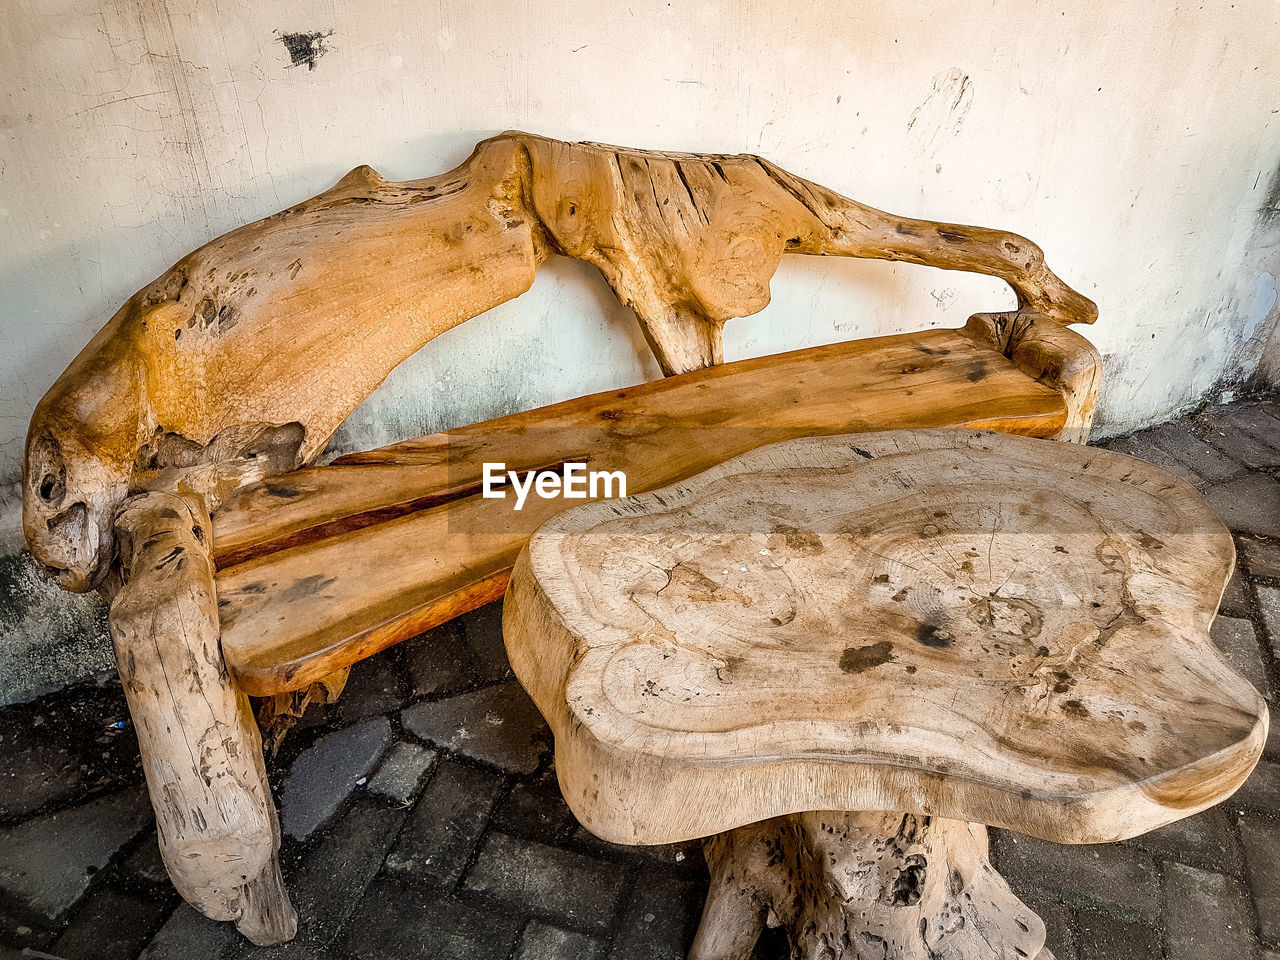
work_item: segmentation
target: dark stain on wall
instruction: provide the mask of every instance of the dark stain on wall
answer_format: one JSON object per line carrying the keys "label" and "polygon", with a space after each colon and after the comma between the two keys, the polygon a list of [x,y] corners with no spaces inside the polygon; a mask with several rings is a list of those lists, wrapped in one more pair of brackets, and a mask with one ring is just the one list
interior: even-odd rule
{"label": "dark stain on wall", "polygon": [[291,59],[290,68],[306,64],[308,70],[314,70],[317,59],[328,51],[326,41],[333,33],[332,29],[326,32],[288,33],[277,32],[278,39],[285,47]]}
{"label": "dark stain on wall", "polygon": [[1264,227],[1280,221],[1280,168],[1277,168],[1273,175],[1264,201],[1260,211],[1260,222]]}

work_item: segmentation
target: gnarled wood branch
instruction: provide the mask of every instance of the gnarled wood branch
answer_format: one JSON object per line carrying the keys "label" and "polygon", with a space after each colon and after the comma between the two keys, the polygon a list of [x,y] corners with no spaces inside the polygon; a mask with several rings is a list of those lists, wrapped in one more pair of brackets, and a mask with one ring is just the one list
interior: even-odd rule
{"label": "gnarled wood branch", "polygon": [[[900,218],[850,200],[755,157],[661,153],[558,141],[509,132],[479,144],[470,158],[448,174],[400,183],[386,181],[369,167],[358,167],[321,195],[225,235],[188,255],[129,300],[76,359],[40,403],[31,423],[25,463],[24,530],[34,554],[72,590],[87,590],[105,578],[112,550],[111,520],[128,491],[151,484],[138,455],[160,434],[177,450],[199,451],[254,424],[301,431],[296,459],[309,463],[347,416],[400,362],[438,334],[528,289],[538,264],[555,253],[597,265],[622,302],[632,305],[665,373],[684,372],[720,362],[722,323],[767,305],[770,280],[784,252],[897,260],[998,275],[1014,288],[1020,307],[1056,323],[1093,322],[1097,308],[1050,272],[1036,244],[1004,231]],[[205,486],[224,487],[235,472],[224,470]]]}
{"label": "gnarled wood branch", "polygon": [[989,862],[985,826],[911,814],[826,811],[782,816],[712,837],[703,845],[712,883],[689,960],[747,960],[765,926],[786,928],[793,958],[853,958],[873,956],[891,960],[933,960],[938,957],[1054,960],[1044,947],[1045,927],[1041,919],[1017,898]]}
{"label": "gnarled wood branch", "polygon": [[963,332],[977,341],[989,344],[1009,358],[1024,372],[1061,392],[1066,403],[1069,418],[1055,439],[1081,444],[1087,443],[1098,397],[1102,367],[1101,356],[1093,345],[1077,333],[1031,311],[1020,311],[996,314],[982,313],[970,317]]}
{"label": "gnarled wood branch", "polygon": [[[508,133],[484,142],[455,171],[417,181],[390,183],[368,167],[358,167],[321,195],[219,238],[188,255],[129,300],[79,355],[40,403],[31,422],[24,466],[24,531],[33,552],[69,589],[110,588],[112,632],[139,734],[167,865],[180,892],[212,917],[237,917],[242,930],[261,943],[287,939],[295,923],[274,861],[278,832],[247,700],[230,685],[219,648],[206,514],[242,485],[291,470],[315,458],[337,427],[395,366],[439,333],[523,292],[546,257],[563,254],[595,264],[636,315],[665,373],[687,372],[721,362],[722,323],[760,310],[769,300],[769,283],[783,252],[880,258],[992,273],[1012,285],[1022,314],[1046,317],[1045,323],[1093,322],[1095,307],[1052,275],[1034,243],[1001,231],[899,218],[856,203],[754,157],[655,153]],[[1047,331],[1019,363],[1053,384],[1073,384],[1071,345]],[[277,717],[297,710],[306,697],[288,693],[265,712]],[[320,685],[328,699],[342,683],[333,675]],[[118,535],[122,568],[111,574]]]}

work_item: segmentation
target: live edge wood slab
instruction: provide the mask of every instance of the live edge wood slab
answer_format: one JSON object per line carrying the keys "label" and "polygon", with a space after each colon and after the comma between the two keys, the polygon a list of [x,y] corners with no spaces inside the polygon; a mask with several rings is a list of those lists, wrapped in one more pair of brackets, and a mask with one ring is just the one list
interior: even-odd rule
{"label": "live edge wood slab", "polygon": [[[272,696],[258,717],[296,712],[312,696],[336,696],[348,664],[411,633],[498,596],[536,510],[512,528],[474,498],[475,465],[490,454],[525,468],[584,454],[638,473],[642,487],[666,483],[754,445],[794,435],[899,426],[976,425],[1082,442],[1088,435],[1102,366],[1097,350],[1065,325],[1095,321],[1096,307],[1052,273],[1035,243],[1006,231],[898,217],[863,205],[755,157],[666,153],[559,141],[511,131],[483,142],[454,171],[398,184],[361,165],[324,193],[220,237],[185,256],[126,302],[55,382],[32,416],[24,458],[23,527],[32,554],[71,591],[96,589],[113,598],[112,630],[137,723],[167,864],[185,898],[212,917],[235,917],[242,931],[263,943],[288,939],[293,915],[274,868],[257,860],[277,843],[260,766],[244,761],[261,747],[244,708],[244,693]],[[309,470],[339,425],[400,363],[435,336],[527,290],[539,265],[554,255],[594,264],[635,315],[664,373],[704,378],[665,391],[640,387],[397,447],[321,471]],[[747,363],[718,378],[723,323],[761,310],[783,253],[866,257],[988,273],[1009,283],[1017,309],[972,315],[966,327]],[[726,401],[708,406],[743,426],[734,439],[709,440],[671,410],[690,401],[688,390],[726,391]],[[544,418],[560,431],[560,440],[534,441]],[[687,455],[678,445],[706,442],[705,456]],[[810,398],[794,396],[798,380],[814,388]],[[244,877],[227,866],[244,855]]]}
{"label": "live edge wood slab", "polygon": [[613,843],[661,843],[708,836],[713,885],[691,958],[746,958],[765,921],[787,925],[795,958],[863,956],[873,943],[886,958],[1036,957],[1044,943],[1044,928],[987,863],[985,824],[1065,843],[1104,842],[1140,834],[1219,802],[1243,783],[1261,753],[1269,724],[1260,694],[1221,657],[1207,634],[1234,561],[1233,540],[1191,486],[1145,463],[1116,453],[990,433],[924,429],[797,440],[764,447],[661,490],[562,512],[539,529],[517,561],[505,604],[504,633],[513,668],[556,734],[556,770],[567,802],[585,827]]}

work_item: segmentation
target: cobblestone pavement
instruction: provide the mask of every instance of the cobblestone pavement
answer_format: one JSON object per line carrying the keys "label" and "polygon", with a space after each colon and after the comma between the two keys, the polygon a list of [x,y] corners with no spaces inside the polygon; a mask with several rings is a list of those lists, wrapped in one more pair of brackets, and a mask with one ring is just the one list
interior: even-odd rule
{"label": "cobblestone pavement", "polygon": [[[260,950],[180,903],[163,873],[124,699],[116,681],[82,686],[0,712],[0,945],[0,952],[83,960],[230,960],[244,957],[508,960],[680,958],[690,944],[707,882],[697,844],[646,849],[611,846],[584,832],[560,799],[551,765],[550,734],[512,677],[502,649],[499,606],[493,604],[358,665],[339,704],[310,713],[269,766],[281,808],[287,881],[302,919],[298,940],[283,948]],[[1280,958],[1280,734],[1273,734],[1258,770],[1236,795],[1217,808],[1126,843],[1070,848],[993,830],[993,859],[1018,893],[1045,918],[1058,960],[1169,958]],[[1217,408],[1104,445],[1151,461],[1195,483],[1234,531],[1240,560],[1212,633],[1233,664],[1276,704],[1280,688],[1280,408],[1272,398]],[[757,949],[757,958],[783,957],[786,945],[770,934]]]}

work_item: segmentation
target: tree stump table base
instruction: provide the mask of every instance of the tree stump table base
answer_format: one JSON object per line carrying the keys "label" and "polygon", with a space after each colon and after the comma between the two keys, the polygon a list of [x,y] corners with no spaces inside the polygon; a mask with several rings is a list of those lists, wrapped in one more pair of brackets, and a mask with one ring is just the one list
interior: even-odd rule
{"label": "tree stump table base", "polygon": [[1044,945],[1046,933],[1043,921],[1018,899],[989,862],[986,826],[908,813],[820,811],[786,815],[716,835],[705,842],[704,851],[711,874],[711,888],[689,960],[747,960],[765,926],[785,927],[795,960],[843,960],[872,956],[889,960],[930,960],[968,957],[1054,960]]}

